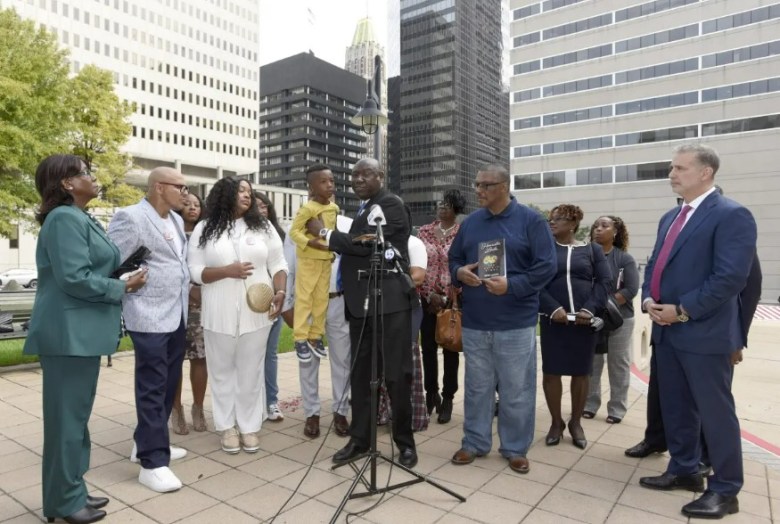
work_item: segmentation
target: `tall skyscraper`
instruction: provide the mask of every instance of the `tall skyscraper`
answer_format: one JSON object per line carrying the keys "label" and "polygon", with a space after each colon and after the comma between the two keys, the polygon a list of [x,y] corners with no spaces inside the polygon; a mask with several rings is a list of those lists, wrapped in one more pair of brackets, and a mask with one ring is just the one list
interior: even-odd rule
{"label": "tall skyscraper", "polygon": [[[375,87],[379,96],[383,112],[387,113],[388,104],[385,53],[384,47],[377,40],[372,23],[370,18],[364,18],[359,21],[354,34],[352,44],[346,49],[345,58],[345,69],[366,79],[374,79],[375,71],[375,56],[380,56],[382,60],[381,79],[380,85]],[[386,129],[381,126],[378,131],[382,148],[380,161],[384,166],[387,160],[386,141]],[[366,156],[377,159],[373,138],[366,135]]]}
{"label": "tall skyscraper", "polygon": [[336,184],[336,203],[347,213],[357,211],[358,201],[351,189],[351,169],[365,153],[364,136],[350,120],[359,110],[365,99],[365,81],[360,77],[316,57],[310,53],[301,53],[260,67],[260,142],[261,146],[258,178],[260,183],[289,188],[306,189],[305,169],[315,163],[324,163],[332,169]]}
{"label": "tall skyscraper", "polygon": [[400,179],[401,195],[411,208],[416,225],[429,221],[435,216],[436,203],[447,189],[457,188],[468,198],[471,206],[475,205],[473,183],[478,169],[487,163],[508,163],[508,101],[502,85],[502,0],[452,0],[427,4],[418,0],[400,0],[400,74],[401,78],[400,101]]}
{"label": "tall skyscraper", "polygon": [[256,171],[258,152],[258,3],[254,0],[217,0],[206,2],[194,0],[175,0],[139,2],[115,0],[69,2],[53,0],[0,0],[0,6],[14,8],[20,16],[33,20],[56,35],[60,45],[69,49],[72,70],[75,74],[87,63],[112,71],[118,96],[136,105],[136,111],[132,116],[133,134],[124,148],[140,169],[131,173],[130,182],[143,184],[150,168],[161,165],[180,168],[191,183],[211,184],[220,176]]}
{"label": "tall skyscraper", "polygon": [[638,261],[645,261],[652,248],[660,215],[676,203],[667,178],[673,146],[698,141],[718,149],[722,162],[716,180],[728,196],[748,206],[757,218],[759,234],[759,254],[764,272],[764,297],[777,297],[780,292],[780,255],[775,224],[780,220],[780,178],[776,173],[780,134],[780,3],[757,0],[659,0],[628,4],[570,0],[514,1],[511,56],[512,176],[517,198],[545,209],[562,202],[573,202],[583,207],[587,226],[601,214],[616,214],[623,218],[631,233],[631,252]]}

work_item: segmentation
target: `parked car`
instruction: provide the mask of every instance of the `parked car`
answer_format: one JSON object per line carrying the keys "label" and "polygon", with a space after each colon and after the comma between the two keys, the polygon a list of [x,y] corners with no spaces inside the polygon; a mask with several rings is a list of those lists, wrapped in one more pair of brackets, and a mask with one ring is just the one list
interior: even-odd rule
{"label": "parked car", "polygon": [[16,281],[20,285],[27,288],[33,289],[37,289],[37,270],[31,269],[10,269],[0,274],[0,287],[2,287],[12,280]]}

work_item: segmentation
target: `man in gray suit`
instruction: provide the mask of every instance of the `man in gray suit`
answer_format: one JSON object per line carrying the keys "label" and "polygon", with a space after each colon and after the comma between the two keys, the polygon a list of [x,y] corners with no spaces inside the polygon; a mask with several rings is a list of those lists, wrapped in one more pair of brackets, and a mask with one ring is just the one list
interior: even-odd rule
{"label": "man in gray suit", "polygon": [[118,211],[110,223],[108,233],[119,249],[123,260],[143,245],[152,252],[146,261],[148,268],[148,280],[146,286],[135,292],[127,293],[123,301],[123,318],[135,348],[135,396],[138,421],[134,436],[135,442],[131,460],[142,464],[138,482],[159,493],[179,490],[183,485],[168,467],[170,460],[183,457],[187,451],[170,446],[167,422],[170,415],[177,385],[180,380],[184,353],[188,292],[190,278],[186,262],[187,242],[181,217],[170,211],[182,208],[188,191],[183,175],[175,169],[160,166],[150,172],[147,195],[137,204]]}

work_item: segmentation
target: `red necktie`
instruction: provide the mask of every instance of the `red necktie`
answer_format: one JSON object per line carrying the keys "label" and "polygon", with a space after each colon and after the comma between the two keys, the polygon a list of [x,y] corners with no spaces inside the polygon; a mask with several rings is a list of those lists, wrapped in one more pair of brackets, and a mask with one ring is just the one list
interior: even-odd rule
{"label": "red necktie", "polygon": [[693,208],[688,205],[684,205],[669,230],[655,262],[651,278],[650,291],[651,296],[656,302],[660,300],[661,276],[675,242],[679,235],[685,223],[686,216]]}

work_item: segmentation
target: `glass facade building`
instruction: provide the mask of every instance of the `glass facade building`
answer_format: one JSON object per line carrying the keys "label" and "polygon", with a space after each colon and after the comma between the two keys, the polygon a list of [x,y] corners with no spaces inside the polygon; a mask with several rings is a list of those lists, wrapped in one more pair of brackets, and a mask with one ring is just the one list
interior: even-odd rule
{"label": "glass facade building", "polygon": [[509,157],[508,94],[502,84],[501,0],[400,0],[400,100],[390,102],[391,107],[398,107],[398,114],[392,114],[391,134],[397,129],[399,136],[389,138],[390,179],[400,188],[400,194],[412,210],[414,224],[428,223],[435,215],[435,207],[446,189],[457,188],[466,195],[472,208],[475,204],[473,182],[479,167],[492,163],[505,163]]}

